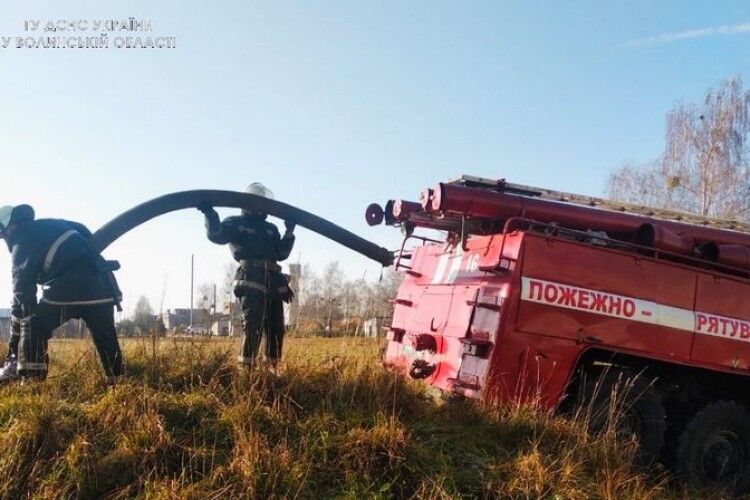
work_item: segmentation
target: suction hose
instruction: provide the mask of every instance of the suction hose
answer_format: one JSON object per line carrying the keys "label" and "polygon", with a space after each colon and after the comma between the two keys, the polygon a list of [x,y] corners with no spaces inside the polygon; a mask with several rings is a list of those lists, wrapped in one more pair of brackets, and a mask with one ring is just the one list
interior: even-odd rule
{"label": "suction hose", "polygon": [[250,210],[265,213],[284,220],[291,220],[297,224],[332,240],[385,266],[393,265],[394,256],[392,252],[358,236],[320,217],[285,203],[256,195],[231,191],[213,190],[192,190],[168,194],[143,203],[123,213],[106,224],[93,234],[93,240],[97,250],[102,251],[123,235],[138,226],[159,216],[175,211],[194,208],[203,204],[210,204],[216,207],[226,207]]}

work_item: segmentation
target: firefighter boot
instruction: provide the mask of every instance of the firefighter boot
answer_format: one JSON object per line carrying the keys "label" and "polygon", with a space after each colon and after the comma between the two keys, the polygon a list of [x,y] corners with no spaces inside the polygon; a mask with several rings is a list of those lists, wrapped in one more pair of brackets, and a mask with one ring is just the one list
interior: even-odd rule
{"label": "firefighter boot", "polygon": [[266,336],[266,357],[270,372],[276,375],[278,372],[278,365],[282,355],[283,342],[285,331],[283,311],[283,301],[278,297],[271,297],[266,308],[265,328]]}

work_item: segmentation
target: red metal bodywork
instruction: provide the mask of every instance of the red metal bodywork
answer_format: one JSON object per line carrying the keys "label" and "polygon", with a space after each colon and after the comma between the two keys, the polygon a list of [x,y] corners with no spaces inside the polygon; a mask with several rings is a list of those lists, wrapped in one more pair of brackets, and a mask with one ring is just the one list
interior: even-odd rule
{"label": "red metal bodywork", "polygon": [[[583,353],[593,348],[629,354],[659,361],[750,376],[750,285],[748,279],[628,251],[532,231],[512,231],[502,234],[470,237],[464,244],[430,243],[417,247],[412,254],[410,268],[396,298],[393,323],[388,335],[385,364],[446,391],[494,401],[532,401],[544,407],[555,407],[563,394]],[[415,363],[430,370],[414,371]]]}

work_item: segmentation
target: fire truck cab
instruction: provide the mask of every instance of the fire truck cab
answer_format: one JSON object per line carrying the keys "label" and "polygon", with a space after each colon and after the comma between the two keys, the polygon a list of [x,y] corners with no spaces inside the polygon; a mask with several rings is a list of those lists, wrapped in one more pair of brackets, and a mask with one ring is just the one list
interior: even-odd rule
{"label": "fire truck cab", "polygon": [[[750,235],[743,224],[712,220],[487,179],[466,176],[423,191],[420,202],[389,201],[384,209],[371,204],[366,220],[402,227],[406,235],[395,266],[406,274],[394,302],[394,313],[384,357],[384,365],[448,393],[478,398],[491,403],[525,403],[548,409],[570,410],[577,404],[607,404],[615,384],[625,384],[622,420],[640,445],[639,460],[649,463],[658,459],[673,467],[682,478],[706,487],[730,485],[739,493],[750,490]],[[443,231],[444,239],[417,236],[419,229]]]}

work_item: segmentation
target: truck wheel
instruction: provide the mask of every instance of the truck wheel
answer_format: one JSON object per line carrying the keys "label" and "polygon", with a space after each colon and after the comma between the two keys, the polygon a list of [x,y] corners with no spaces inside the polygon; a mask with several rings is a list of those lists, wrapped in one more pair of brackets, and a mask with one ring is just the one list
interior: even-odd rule
{"label": "truck wheel", "polygon": [[[637,446],[634,462],[638,465],[645,466],[651,464],[658,459],[664,445],[666,429],[666,418],[661,396],[649,381],[641,377],[633,377],[626,372],[610,372],[598,380],[589,381],[586,386],[590,411],[590,431],[600,432],[607,427],[614,407],[614,429],[617,435],[624,440],[634,441]],[[613,394],[616,399],[612,401]]]}
{"label": "truck wheel", "polygon": [[736,495],[750,491],[750,416],[745,408],[733,401],[719,401],[706,407],[694,415],[680,437],[677,455],[678,474],[686,482],[701,487],[730,487]]}

